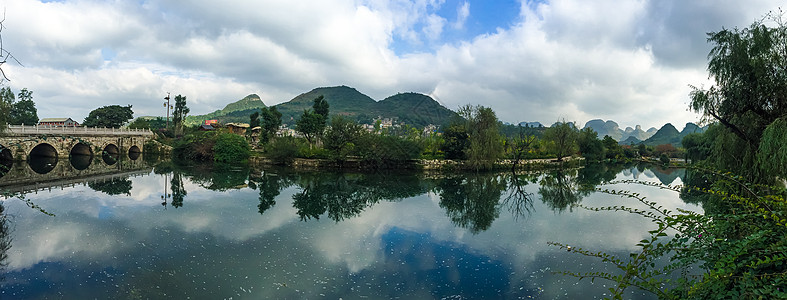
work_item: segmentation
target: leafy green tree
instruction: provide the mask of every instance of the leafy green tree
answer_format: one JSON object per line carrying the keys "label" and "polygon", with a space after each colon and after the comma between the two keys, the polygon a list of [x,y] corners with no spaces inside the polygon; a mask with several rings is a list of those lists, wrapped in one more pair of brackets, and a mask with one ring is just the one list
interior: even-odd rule
{"label": "leafy green tree", "polygon": [[260,142],[264,144],[269,142],[275,135],[282,123],[282,115],[275,106],[270,107],[266,107],[261,110],[262,119],[260,135]]}
{"label": "leafy green tree", "polygon": [[273,138],[265,148],[266,157],[270,158],[274,164],[283,165],[291,165],[297,156],[303,142],[297,138],[290,136],[285,136]]}
{"label": "leafy green tree", "polygon": [[400,167],[409,161],[419,157],[423,149],[422,144],[415,141],[397,136],[370,134],[362,134],[356,146],[356,150],[362,161],[366,166],[379,169]]}
{"label": "leafy green tree", "polygon": [[321,95],[314,99],[313,109],[315,113],[320,115],[323,116],[326,121],[327,121],[329,114],[329,105],[327,101],[328,100],[325,100],[323,95]]}
{"label": "leafy green tree", "polygon": [[491,169],[497,160],[503,157],[504,149],[503,137],[499,134],[498,120],[493,110],[488,107],[467,105],[459,109],[459,114],[466,120],[465,124],[465,128],[468,134],[469,147],[465,150],[468,162],[474,169]]}
{"label": "leafy green tree", "polygon": [[256,111],[250,115],[249,127],[252,129],[260,126],[260,118],[259,120],[260,114],[261,113]]}
{"label": "leafy green tree", "polygon": [[311,146],[315,140],[317,136],[321,135],[325,128],[325,118],[321,115],[316,113],[311,110],[305,110],[301,116],[296,122],[295,130],[299,132],[306,138]]}
{"label": "leafy green tree", "polygon": [[9,87],[0,88],[0,132],[4,131],[7,127],[8,123],[11,121],[9,117],[10,112],[13,106],[15,100],[15,96]]}
{"label": "leafy green tree", "polygon": [[[717,132],[714,138],[709,160],[715,167],[733,171],[756,182],[772,180],[773,173],[765,171],[771,162],[757,158],[770,155],[757,156],[764,133],[768,127],[778,119],[787,115],[787,82],[784,71],[787,67],[787,56],[784,52],[787,47],[787,26],[783,21],[781,14],[771,14],[743,29],[726,29],[708,34],[708,41],[714,45],[709,54],[708,73],[715,84],[707,88],[692,87],[690,95],[690,107],[695,111],[702,113],[705,120],[717,121],[724,129]],[[781,135],[771,131],[771,137]],[[766,23],[775,24],[771,28]],[[781,126],[774,126],[776,130]]]}
{"label": "leafy green tree", "polygon": [[99,127],[118,128],[133,118],[133,113],[131,104],[127,106],[112,105],[106,106],[95,109],[89,113],[88,117],[85,118],[83,125],[89,127]]}
{"label": "leafy green tree", "polygon": [[692,133],[687,135],[682,139],[681,144],[684,147],[686,159],[692,163],[706,159],[710,154],[711,141],[705,138],[709,136],[704,133]]}
{"label": "leafy green tree", "polygon": [[38,124],[39,119],[37,114],[37,110],[32,99],[32,91],[23,88],[18,95],[18,101],[12,105],[9,115],[10,123],[16,125],[22,124],[31,126]]}
{"label": "leafy green tree", "polygon": [[605,157],[609,159],[618,159],[623,157],[623,151],[622,147],[618,143],[618,142],[611,137],[607,135],[605,135],[601,142],[603,144],[605,151]]}
{"label": "leafy green tree", "polygon": [[355,149],[355,146],[363,133],[363,129],[357,122],[341,116],[336,116],[331,119],[331,126],[325,131],[324,148],[330,152],[333,159],[339,161],[344,161],[348,155],[352,153]]}
{"label": "leafy green tree", "polygon": [[579,151],[584,158],[591,161],[600,161],[604,159],[605,155],[605,148],[603,143],[598,138],[598,134],[592,128],[588,127],[580,130],[577,141]]}
{"label": "leafy green tree", "polygon": [[469,147],[469,137],[465,128],[462,124],[453,123],[443,130],[443,136],[445,141],[441,148],[446,159],[459,159],[461,160],[466,158],[465,150]]}
{"label": "leafy green tree", "polygon": [[573,155],[576,150],[576,146],[577,132],[572,123],[564,122],[558,122],[545,130],[544,135],[544,140],[547,141],[547,146],[550,151],[557,156],[557,160],[561,162],[564,157]]}
{"label": "leafy green tree", "polygon": [[175,104],[173,112],[173,124],[175,128],[175,135],[183,135],[183,123],[186,117],[190,111],[186,104],[186,97],[179,94],[175,98]]}

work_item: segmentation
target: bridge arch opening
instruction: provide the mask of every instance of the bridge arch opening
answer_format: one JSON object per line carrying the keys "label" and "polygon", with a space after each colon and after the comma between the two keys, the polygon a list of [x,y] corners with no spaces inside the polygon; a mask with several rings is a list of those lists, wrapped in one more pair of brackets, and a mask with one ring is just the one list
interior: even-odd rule
{"label": "bridge arch opening", "polygon": [[28,163],[31,169],[35,172],[39,174],[46,174],[52,171],[56,166],[58,162],[57,153],[56,149],[51,145],[46,143],[42,143],[33,148],[30,152],[28,156]]}
{"label": "bridge arch opening", "polygon": [[56,158],[58,157],[57,151],[54,146],[51,145],[46,143],[43,143],[36,146],[30,151],[29,156],[32,160],[33,157],[37,157]]}
{"label": "bridge arch opening", "polygon": [[128,155],[131,160],[136,160],[140,157],[141,153],[142,152],[140,148],[135,145],[134,145],[129,148]]}
{"label": "bridge arch opening", "polygon": [[93,154],[91,147],[85,143],[80,142],[76,144],[71,148],[70,152],[70,156],[80,155],[85,156],[92,156]]}
{"label": "bridge arch opening", "polygon": [[119,148],[115,145],[113,144],[109,144],[104,147],[103,152],[107,154],[114,155],[118,155],[120,152]]}

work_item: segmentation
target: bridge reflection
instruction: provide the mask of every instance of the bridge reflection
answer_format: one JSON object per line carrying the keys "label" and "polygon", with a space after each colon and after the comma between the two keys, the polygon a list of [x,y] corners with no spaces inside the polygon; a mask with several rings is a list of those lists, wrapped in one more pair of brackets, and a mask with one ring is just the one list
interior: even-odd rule
{"label": "bridge reflection", "polygon": [[73,155],[66,159],[59,159],[55,157],[35,156],[26,161],[13,161],[9,159],[0,159],[0,188],[12,192],[29,192],[59,186],[70,186],[80,183],[111,179],[121,176],[129,176],[129,174],[148,174],[153,168],[137,155],[135,159],[123,158],[117,154],[113,155],[106,153],[100,157],[81,155]]}

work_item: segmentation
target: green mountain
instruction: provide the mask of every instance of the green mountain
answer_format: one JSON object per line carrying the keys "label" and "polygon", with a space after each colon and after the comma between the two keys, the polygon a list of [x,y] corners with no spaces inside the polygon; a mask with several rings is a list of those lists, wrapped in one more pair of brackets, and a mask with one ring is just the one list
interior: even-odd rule
{"label": "green mountain", "polygon": [[245,123],[249,123],[249,117],[254,111],[258,111],[266,106],[257,94],[250,94],[242,99],[226,105],[223,109],[214,111],[214,112],[202,115],[187,116],[184,122],[185,126],[191,126],[200,124],[206,120],[210,120],[215,119],[222,123],[238,122]]}
{"label": "green mountain", "polygon": [[331,115],[341,114],[357,120],[359,115],[364,115],[371,111],[376,104],[375,100],[351,87],[343,86],[337,87],[321,87],[299,95],[287,102],[276,105],[277,110],[282,113],[282,122],[285,124],[294,124],[296,120],[300,117],[304,110],[311,109],[313,104],[314,99],[322,95],[329,105],[329,110]]}
{"label": "green mountain", "polygon": [[287,102],[275,106],[282,114],[282,122],[291,126],[300,117],[304,110],[311,109],[314,99],[322,95],[329,105],[330,115],[341,115],[355,120],[360,123],[370,124],[378,117],[394,119],[396,121],[419,127],[423,127],[430,124],[439,125],[446,123],[455,113],[440,104],[429,96],[417,93],[401,93],[387,98],[378,102],[353,88],[345,86],[336,87],[321,87],[300,95]]}
{"label": "green mountain", "polygon": [[687,123],[682,131],[678,132],[678,131],[671,123],[667,123],[652,136],[643,142],[643,143],[647,145],[654,146],[664,144],[671,144],[677,147],[683,146],[681,144],[683,137],[691,133],[700,133],[704,132],[704,128],[700,127],[693,123]]}

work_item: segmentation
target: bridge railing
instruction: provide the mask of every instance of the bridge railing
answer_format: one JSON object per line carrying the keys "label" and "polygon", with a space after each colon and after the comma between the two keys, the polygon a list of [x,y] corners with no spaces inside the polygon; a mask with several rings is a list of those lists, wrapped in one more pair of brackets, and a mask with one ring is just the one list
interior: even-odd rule
{"label": "bridge railing", "polygon": [[74,134],[78,135],[83,134],[88,134],[93,135],[97,134],[116,135],[153,135],[153,132],[147,129],[112,128],[87,127],[63,126],[39,125],[28,126],[24,125],[8,125],[7,128],[6,133],[17,134]]}

